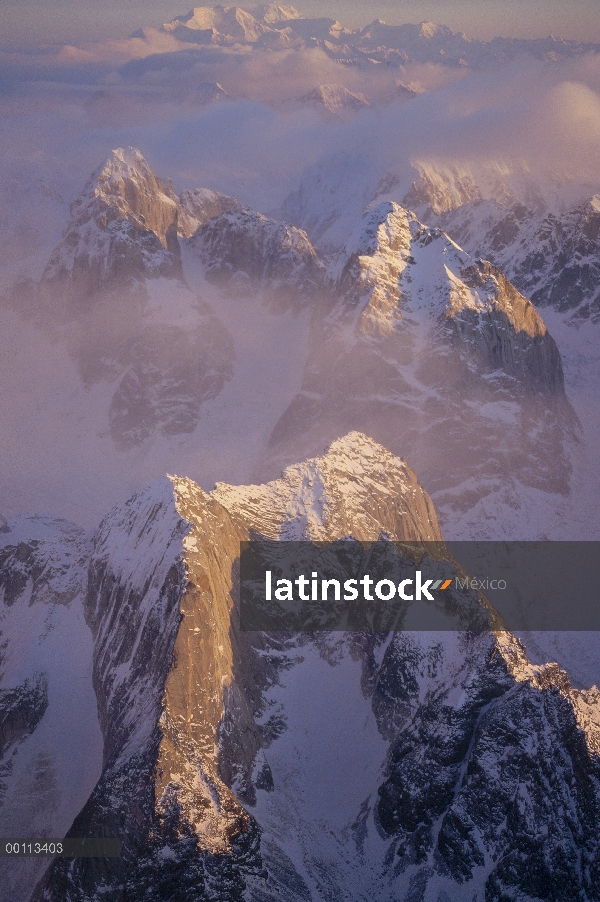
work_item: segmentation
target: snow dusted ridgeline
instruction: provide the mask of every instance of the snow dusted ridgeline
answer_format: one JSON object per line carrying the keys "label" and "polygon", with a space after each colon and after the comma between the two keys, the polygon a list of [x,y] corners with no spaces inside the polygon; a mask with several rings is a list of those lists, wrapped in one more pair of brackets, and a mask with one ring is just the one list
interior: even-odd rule
{"label": "snow dusted ridgeline", "polygon": [[202,259],[207,279],[229,286],[239,293],[260,291],[268,297],[278,299],[286,306],[295,302],[306,302],[323,285],[324,265],[316,253],[305,232],[293,226],[270,219],[249,209],[228,211],[203,223],[190,241],[190,247]]}
{"label": "snow dusted ridgeline", "polygon": [[114,284],[139,281],[149,277],[182,278],[177,231],[177,203],[171,185],[156,178],[139,151],[133,148],[114,150],[110,157],[92,176],[81,195],[71,206],[70,219],[63,239],[53,253],[42,278],[42,288],[68,291],[75,302]]}
{"label": "snow dusted ridgeline", "polygon": [[179,197],[179,210],[178,225],[179,235],[184,238],[191,238],[201,225],[209,219],[222,213],[238,209],[240,205],[236,198],[227,196],[211,190],[199,188],[191,190],[184,190]]}
{"label": "snow dusted ridgeline", "polygon": [[364,94],[351,92],[344,85],[333,83],[335,84],[323,84],[316,87],[301,98],[301,103],[321,109],[331,116],[336,117],[352,114],[369,105],[369,100]]}
{"label": "snow dusted ridgeline", "polygon": [[251,45],[256,49],[276,50],[281,49],[298,49],[317,45],[327,49],[330,42],[340,43],[346,35],[354,34],[332,18],[305,19],[293,6],[270,3],[243,9],[235,6],[197,7],[184,16],[179,17],[163,25],[162,29],[182,42],[226,46]]}
{"label": "snow dusted ridgeline", "polygon": [[186,42],[225,44],[246,43],[255,43],[265,36],[272,34],[274,30],[271,26],[284,25],[290,20],[303,18],[292,6],[277,6],[275,3],[253,8],[254,15],[239,7],[198,7],[191,10],[187,15],[176,18],[162,27],[165,31]]}
{"label": "snow dusted ridgeline", "polygon": [[325,455],[287,468],[280,479],[261,486],[232,486],[218,483],[212,495],[236,517],[250,524],[259,524],[263,535],[284,540],[328,541],[350,535],[363,541],[375,541],[383,530],[395,541],[436,541],[442,538],[436,514],[430,499],[420,486],[415,475],[406,463],[361,433],[353,432],[331,444]]}
{"label": "snow dusted ridgeline", "polygon": [[194,432],[203,403],[219,394],[232,372],[233,346],[230,334],[208,305],[193,295],[183,277],[178,233],[191,235],[201,222],[221,211],[238,206],[235,199],[207,190],[184,191],[178,199],[169,183],[156,178],[138,149],[116,149],[91,177],[82,194],[71,206],[71,215],[63,239],[52,255],[31,304],[33,316],[54,334],[64,325],[64,338],[87,387],[103,381],[114,385],[106,413],[111,437],[119,451],[134,448],[159,435],[170,436]]}
{"label": "snow dusted ridgeline", "polygon": [[[445,26],[427,22],[417,24],[389,25],[377,19],[362,29],[348,29],[332,18],[304,18],[294,7],[268,3],[242,9],[236,6],[197,7],[161,26],[163,31],[186,44],[216,45],[231,48],[249,46],[256,50],[297,49],[317,46],[332,59],[357,66],[370,67],[377,65],[400,66],[410,61],[425,63],[443,63],[449,66],[484,68],[525,56],[550,61],[554,61],[596,51],[596,45],[550,37],[536,40],[497,38],[487,42],[472,39]],[[144,30],[135,36],[144,37]]]}
{"label": "snow dusted ridgeline", "polygon": [[119,835],[124,842],[121,859],[55,860],[34,894],[36,900],[91,902],[99,895],[116,902],[124,894],[154,902],[176,893],[231,902],[297,902],[372,898],[378,902],[415,897],[493,899],[567,898],[573,889],[598,899],[600,797],[598,793],[600,734],[597,690],[576,693],[556,666],[532,667],[511,634],[432,634],[283,636],[240,633],[234,613],[238,542],[255,530],[274,537],[339,538],[356,517],[354,535],[372,541],[385,531],[393,538],[440,538],[433,506],[406,465],[364,435],[352,434],[335,442],[324,456],[289,468],[279,480],[264,486],[219,486],[209,496],[188,479],[166,477],[113,510],[100,527],[90,559],[86,612],[94,637],[94,678],[104,739],[104,771],[93,793],[71,828],[71,835]]}
{"label": "snow dusted ridgeline", "polygon": [[420,223],[414,214],[392,202],[383,202],[366,215],[331,268],[331,277],[342,300],[330,317],[334,322],[349,310],[355,319],[358,333],[383,338],[403,329],[407,324],[440,325],[461,344],[468,345],[469,361],[475,370],[481,366],[490,371],[500,370],[512,377],[525,392],[538,391],[558,396],[564,396],[562,365],[556,346],[537,311],[511,284],[500,271],[485,261],[473,259],[440,230],[428,228]]}
{"label": "snow dusted ridgeline", "polygon": [[506,164],[491,161],[479,171],[467,164],[447,166],[431,162],[415,164],[417,176],[402,202],[427,222],[441,227],[474,256],[481,256],[497,265],[523,294],[539,307],[551,306],[579,321],[589,318],[596,322],[599,318],[600,228],[600,195],[595,194],[575,204],[573,199],[585,195],[586,189],[568,185],[536,183],[526,169],[511,169]]}
{"label": "snow dusted ridgeline", "polygon": [[568,494],[570,469],[566,445],[576,437],[577,422],[565,397],[560,355],[539,314],[499,271],[484,261],[473,259],[440,230],[424,227],[413,214],[393,202],[383,202],[368,212],[328,271],[334,299],[328,318],[314,330],[302,390],[275,428],[271,441],[273,459],[285,465],[301,447],[307,455],[336,434],[359,428],[418,463],[421,478],[446,519],[455,519],[487,497],[496,505],[522,506],[517,499],[523,485],[550,493]]}
{"label": "snow dusted ridgeline", "polygon": [[463,232],[467,246],[473,245],[504,269],[517,287],[539,307],[551,306],[578,321],[589,318],[595,323],[600,319],[600,195],[595,195],[575,208],[563,213],[540,211],[518,202],[503,206],[491,200],[481,205],[481,210],[469,208],[450,211],[444,218],[448,229],[458,236]]}
{"label": "snow dusted ridgeline", "polygon": [[[102,742],[92,681],[92,637],[84,619],[83,605],[90,548],[89,538],[83,531],[66,521],[40,517],[15,517],[0,527],[0,834],[4,837],[55,837],[64,835],[95,785],[101,771]],[[3,857],[0,861],[0,899],[15,902],[28,902],[33,886],[49,864],[49,859],[27,858],[16,863]]]}
{"label": "snow dusted ridgeline", "polygon": [[600,268],[600,202],[594,188],[534,177],[524,165],[512,165],[492,159],[478,165],[466,162],[448,163],[432,160],[415,160],[408,171],[388,171],[379,177],[366,161],[339,156],[306,169],[298,189],[288,196],[281,207],[282,216],[307,231],[316,247],[329,253],[342,251],[354,229],[363,208],[373,208],[386,199],[414,212],[420,221],[440,228],[472,256],[491,261],[537,307],[552,306],[564,314],[572,314],[576,321],[598,318],[598,280]]}

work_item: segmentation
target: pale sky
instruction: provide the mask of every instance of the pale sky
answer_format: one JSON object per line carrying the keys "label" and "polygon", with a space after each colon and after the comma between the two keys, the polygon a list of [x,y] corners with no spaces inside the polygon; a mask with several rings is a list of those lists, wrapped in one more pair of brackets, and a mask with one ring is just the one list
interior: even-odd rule
{"label": "pale sky", "polygon": [[[352,27],[363,26],[378,17],[391,24],[406,22],[434,21],[465,32],[470,36],[488,39],[496,35],[526,37],[544,37],[551,32],[562,37],[600,42],[600,0],[468,0],[339,0],[298,0],[294,5],[306,16],[329,15]],[[0,0],[0,46],[29,46],[49,41],[72,42],[107,37],[121,37],[145,25],[156,26],[189,10],[195,4],[193,0]],[[233,5],[232,0],[224,0],[224,5]],[[196,5],[202,5],[200,0],[195,0]]]}

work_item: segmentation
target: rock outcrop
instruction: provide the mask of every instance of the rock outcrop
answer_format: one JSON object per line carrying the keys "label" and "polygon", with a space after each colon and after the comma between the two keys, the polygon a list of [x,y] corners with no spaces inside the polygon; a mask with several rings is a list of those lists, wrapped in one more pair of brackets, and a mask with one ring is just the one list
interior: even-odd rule
{"label": "rock outcrop", "polygon": [[54,251],[42,276],[42,288],[49,291],[67,291],[76,307],[86,297],[108,288],[135,283],[147,278],[182,278],[177,231],[178,205],[170,183],[159,180],[153,173],[140,152],[133,148],[114,150],[107,161],[93,174],[80,197],[71,205],[70,218],[62,241]]}
{"label": "rock outcrop", "polygon": [[203,262],[207,278],[241,293],[261,291],[266,296],[278,299],[285,305],[306,303],[321,286],[325,267],[316,253],[305,232],[292,226],[271,219],[248,209],[223,213],[203,223],[190,241],[190,246]]}
{"label": "rock outcrop", "polygon": [[455,518],[460,510],[503,492],[505,504],[512,483],[515,497],[519,495],[518,483],[552,492],[568,493],[569,480],[568,443],[577,438],[577,420],[565,397],[562,367],[559,352],[539,313],[495,267],[462,251],[442,230],[421,225],[414,214],[387,200],[366,214],[340,254],[331,261],[328,274],[332,297],[327,314],[316,320],[302,390],[276,426],[271,441],[273,460],[286,465],[301,448],[308,456],[324,442],[349,429],[363,430],[396,452],[404,449],[418,462],[422,479],[445,517]]}
{"label": "rock outcrop", "polygon": [[442,540],[434,509],[408,466],[362,434],[338,439],[322,457],[288,468],[280,479],[263,486],[219,486],[209,495],[188,479],[166,477],[114,509],[99,528],[90,562],[85,614],[94,636],[94,679],[104,740],[104,768],[98,784],[69,834],[120,836],[120,859],[55,860],[33,895],[35,900],[92,901],[101,887],[104,899],[185,897],[224,900],[301,900],[414,898],[416,893],[498,900],[515,893],[524,899],[597,898],[600,724],[598,691],[576,692],[556,665],[532,667],[521,644],[508,633],[245,633],[240,629],[237,593],[240,541],[256,533],[278,539],[338,540],[349,533],[361,540]]}
{"label": "rock outcrop", "polygon": [[178,199],[179,205],[178,226],[180,235],[185,238],[192,237],[200,226],[206,221],[225,212],[238,209],[240,205],[236,198],[227,196],[211,190],[201,188],[190,190],[184,190]]}

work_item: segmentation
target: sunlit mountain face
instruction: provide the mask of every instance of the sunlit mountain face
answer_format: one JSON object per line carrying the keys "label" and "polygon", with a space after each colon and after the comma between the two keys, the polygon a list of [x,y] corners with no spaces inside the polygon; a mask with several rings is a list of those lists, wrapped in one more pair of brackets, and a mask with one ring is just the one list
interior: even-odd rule
{"label": "sunlit mountain face", "polygon": [[121,842],[120,856],[0,855],[0,902],[205,902],[241,902],[595,900],[599,894],[600,640],[595,632],[460,632],[462,604],[491,611],[483,594],[449,595],[447,631],[335,632],[245,632],[240,621],[240,542],[437,542],[440,562],[465,579],[443,540],[582,542],[600,541],[600,169],[600,34],[580,3],[565,30],[540,28],[527,10],[498,3],[484,28],[479,4],[362,8],[308,5],[127,8],[107,28],[82,5],[61,40],[24,12],[1,50],[0,139],[0,839],[112,838]]}

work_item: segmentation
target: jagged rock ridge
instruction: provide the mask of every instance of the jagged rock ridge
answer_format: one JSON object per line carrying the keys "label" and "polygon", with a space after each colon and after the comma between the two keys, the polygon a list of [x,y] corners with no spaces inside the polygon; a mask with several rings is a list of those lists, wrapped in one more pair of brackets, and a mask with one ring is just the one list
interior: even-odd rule
{"label": "jagged rock ridge", "polygon": [[479,68],[488,67],[524,56],[550,61],[579,56],[586,52],[597,52],[597,44],[565,40],[551,36],[536,40],[497,38],[487,42],[470,38],[445,26],[427,22],[417,24],[389,25],[378,19],[361,29],[348,29],[333,18],[306,18],[293,7],[264,4],[245,9],[235,6],[196,7],[187,14],[162,25],[162,31],[185,43],[230,47],[249,45],[256,49],[278,49],[318,47],[333,59],[348,64],[370,67],[383,64],[399,66],[411,61],[426,63],[443,61],[446,65]]}
{"label": "jagged rock ridge", "polygon": [[[576,692],[556,666],[532,667],[511,634],[277,635],[241,633],[235,619],[235,585],[239,540],[254,530],[275,537],[340,538],[352,521],[358,539],[441,538],[433,507],[406,464],[365,436],[355,433],[335,442],[324,456],[292,467],[271,485],[242,487],[220,486],[209,496],[189,480],[170,477],[138,493],[106,517],[96,538],[90,564],[86,610],[95,637],[94,676],[104,737],[104,771],[92,795],[71,829],[71,835],[119,833],[123,840],[122,859],[55,861],[33,898],[90,901],[100,887],[109,901],[126,893],[157,900],[173,893],[224,900],[326,900],[333,892],[350,899],[412,898],[417,890],[495,901],[514,893],[525,899],[567,898],[574,891],[597,900],[600,728],[597,690]],[[359,787],[339,792],[338,768],[346,780],[356,760]],[[337,721],[340,707],[349,721]]]}
{"label": "jagged rock ridge", "polygon": [[226,212],[207,221],[201,225],[191,240],[190,245],[203,262],[207,278],[230,285],[239,293],[252,292],[260,289],[270,295],[278,296],[285,302],[295,301],[304,302],[314,294],[322,282],[324,266],[311,244],[305,232],[292,226],[274,220],[248,209]]}
{"label": "jagged rock ridge", "polygon": [[334,117],[348,112],[353,113],[369,105],[369,100],[364,94],[349,91],[345,86],[338,84],[321,84],[302,97],[300,102],[322,108]]}
{"label": "jagged rock ridge", "polygon": [[[419,461],[422,477],[446,520],[493,503],[513,511],[527,504],[518,500],[522,487],[567,496],[571,469],[566,448],[577,435],[577,424],[565,399],[561,363],[556,346],[538,314],[497,268],[464,252],[440,228],[427,228],[412,213],[390,201],[376,204],[356,225],[342,252],[327,262],[303,230],[240,206],[235,198],[205,189],[186,190],[178,197],[153,175],[138,150],[116,151],[73,208],[77,210],[100,204],[128,228],[142,217],[157,230],[138,229],[142,249],[148,234],[164,255],[168,232],[179,230],[188,272],[196,279],[198,295],[180,278],[165,278],[154,268],[104,285],[100,280],[93,295],[75,295],[71,310],[64,311],[65,293],[48,294],[52,280],[43,279],[35,303],[51,334],[61,331],[86,387],[107,387],[104,425],[118,453],[140,449],[147,455],[158,440],[195,434],[209,405],[236,376],[237,350],[232,334],[231,299],[239,299],[251,333],[253,310],[311,312],[310,353],[300,393],[295,385],[279,409],[268,452],[257,463],[266,479],[302,454],[311,456],[338,435],[352,429],[365,430],[399,453],[406,450]],[[109,239],[86,273],[93,283],[97,264],[112,272],[115,259]],[[444,180],[431,178],[439,209],[449,209],[440,187]],[[78,221],[73,219],[54,257],[61,258]],[[454,203],[473,193],[456,189]],[[112,220],[97,227],[106,239]]]}
{"label": "jagged rock ridge", "polygon": [[391,202],[383,202],[367,213],[329,269],[333,300],[327,317],[315,326],[303,387],[275,428],[271,442],[273,459],[286,464],[301,447],[309,455],[315,446],[348,429],[364,430],[395,451],[405,448],[419,464],[421,477],[446,517],[454,518],[460,511],[494,497],[504,504],[517,482],[552,492],[568,493],[567,443],[577,436],[577,423],[564,394],[562,367],[557,348],[535,308],[491,264],[471,258],[441,230],[424,227],[413,214]]}
{"label": "jagged rock ridge", "polygon": [[129,148],[114,150],[109,159],[92,176],[81,195],[71,206],[71,215],[63,240],[53,253],[42,278],[42,284],[49,287],[58,283],[63,291],[68,284],[73,297],[86,296],[114,283],[150,277],[182,278],[177,231],[177,203],[170,183],[163,183],[155,177],[139,151]]}

